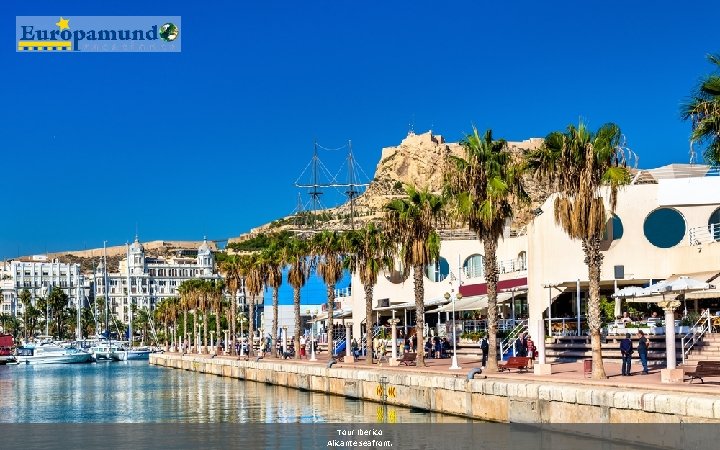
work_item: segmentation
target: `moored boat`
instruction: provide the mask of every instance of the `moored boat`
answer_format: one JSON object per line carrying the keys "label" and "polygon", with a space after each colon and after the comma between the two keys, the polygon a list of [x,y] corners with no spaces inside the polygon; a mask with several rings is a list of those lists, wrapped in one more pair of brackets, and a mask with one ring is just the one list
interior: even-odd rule
{"label": "moored boat", "polygon": [[132,349],[121,349],[117,351],[113,357],[115,359],[118,361],[143,360],[148,360],[150,354],[154,352],[153,350],[148,347],[139,347]]}
{"label": "moored boat", "polygon": [[43,345],[36,347],[19,347],[16,352],[16,358],[18,363],[33,364],[66,364],[91,362],[92,356],[88,353],[73,347],[63,347],[52,345]]}
{"label": "moored boat", "polygon": [[99,343],[95,345],[90,348],[90,353],[95,361],[110,361],[115,360],[116,354],[118,352],[118,348],[116,345],[109,343],[105,342],[103,343]]}
{"label": "moored boat", "polygon": [[15,357],[13,354],[14,340],[12,336],[8,334],[0,334],[0,365],[15,362]]}

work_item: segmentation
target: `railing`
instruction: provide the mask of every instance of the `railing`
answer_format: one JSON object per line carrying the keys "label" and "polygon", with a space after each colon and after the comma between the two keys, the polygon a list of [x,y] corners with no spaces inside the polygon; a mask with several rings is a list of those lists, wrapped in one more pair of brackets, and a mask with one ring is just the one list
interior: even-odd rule
{"label": "railing", "polygon": [[[497,267],[500,274],[510,273],[527,270],[527,258],[515,258],[506,260],[498,261]],[[463,274],[465,279],[482,278],[485,276],[484,267],[472,266],[474,267],[463,267]]]}
{"label": "railing", "polygon": [[[469,320],[455,321],[462,326],[463,332],[470,332],[487,331],[488,327],[486,318],[481,320]],[[522,320],[518,319],[498,319],[498,331],[510,331],[514,329]]]}
{"label": "railing", "polygon": [[707,226],[694,227],[689,229],[689,245],[694,246],[714,242],[720,240],[720,223],[714,223]]}
{"label": "railing", "polygon": [[335,298],[351,297],[351,288],[349,285],[348,287],[339,289],[335,289],[334,294]]}
{"label": "railing", "polygon": [[500,357],[503,358],[508,350],[513,350],[513,356],[515,356],[515,346],[514,344],[516,340],[520,335],[522,333],[527,331],[527,320],[521,320],[517,321],[517,325],[511,331],[505,339],[501,340],[500,345]]}
{"label": "railing", "polygon": [[682,363],[685,364],[687,355],[697,343],[701,341],[705,334],[711,332],[712,326],[712,320],[709,314],[709,310],[706,310],[698,319],[694,326],[692,327],[690,332],[684,335],[681,339]]}
{"label": "railing", "polygon": [[336,330],[335,333],[337,336],[334,335],[333,350],[333,356],[337,356],[338,354],[338,349],[343,342],[344,344],[346,333],[344,329],[341,331]]}

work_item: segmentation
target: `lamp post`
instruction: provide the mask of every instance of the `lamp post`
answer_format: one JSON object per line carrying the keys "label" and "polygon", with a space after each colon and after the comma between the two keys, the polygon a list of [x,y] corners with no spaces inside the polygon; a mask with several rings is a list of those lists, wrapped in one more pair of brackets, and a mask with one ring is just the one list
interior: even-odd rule
{"label": "lamp post", "polygon": [[[459,291],[452,300],[452,326],[453,332],[452,336],[453,342],[453,350],[452,363],[449,369],[453,370],[457,370],[462,368],[458,365],[457,357],[456,346],[456,335],[455,312],[455,299],[459,300],[462,298],[462,294]],[[444,294],[445,300],[450,300],[451,294],[447,292]]]}
{"label": "lamp post", "polygon": [[311,324],[311,354],[310,361],[316,361],[315,348],[315,337],[314,332],[315,324],[313,321],[313,317],[317,317],[317,310],[312,311],[308,310],[309,316],[310,314]]}

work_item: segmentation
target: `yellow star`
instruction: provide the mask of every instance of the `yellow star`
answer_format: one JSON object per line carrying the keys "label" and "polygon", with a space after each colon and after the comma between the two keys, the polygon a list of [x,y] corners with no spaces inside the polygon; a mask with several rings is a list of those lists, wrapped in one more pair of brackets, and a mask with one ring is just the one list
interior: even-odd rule
{"label": "yellow star", "polygon": [[56,24],[60,29],[60,31],[71,28],[69,26],[69,20],[62,17],[60,17],[59,22],[56,23]]}

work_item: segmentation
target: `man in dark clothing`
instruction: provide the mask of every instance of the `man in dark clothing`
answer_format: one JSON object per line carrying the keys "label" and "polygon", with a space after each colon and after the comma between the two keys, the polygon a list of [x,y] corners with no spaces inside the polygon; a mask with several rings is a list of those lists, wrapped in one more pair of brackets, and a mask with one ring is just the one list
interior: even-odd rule
{"label": "man in dark clothing", "polygon": [[488,356],[489,344],[486,336],[481,339],[482,361],[481,366],[483,369],[486,365],[487,360]]}
{"label": "man in dark clothing", "polygon": [[649,345],[649,342],[642,330],[639,330],[638,333],[639,339],[638,346],[638,350],[639,358],[643,367],[643,375],[648,374],[647,358],[647,354]]}
{"label": "man in dark clothing", "polygon": [[622,359],[622,376],[630,376],[631,360],[631,356],[633,351],[631,337],[630,333],[626,333],[625,339],[621,340],[620,344],[620,348]]}

